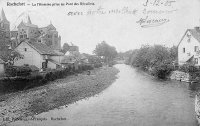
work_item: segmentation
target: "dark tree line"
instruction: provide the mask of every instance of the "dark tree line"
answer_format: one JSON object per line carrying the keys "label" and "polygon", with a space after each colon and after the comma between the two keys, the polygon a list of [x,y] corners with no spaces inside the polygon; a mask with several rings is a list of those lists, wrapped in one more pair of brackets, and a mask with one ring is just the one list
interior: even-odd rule
{"label": "dark tree line", "polygon": [[175,46],[169,48],[162,45],[156,45],[152,46],[148,45],[144,45],[139,49],[133,50],[131,55],[130,55],[128,60],[129,64],[133,66],[138,67],[144,70],[150,71],[150,73],[159,78],[163,79],[167,77],[170,73],[174,67],[174,62],[176,61],[177,55],[177,47]]}

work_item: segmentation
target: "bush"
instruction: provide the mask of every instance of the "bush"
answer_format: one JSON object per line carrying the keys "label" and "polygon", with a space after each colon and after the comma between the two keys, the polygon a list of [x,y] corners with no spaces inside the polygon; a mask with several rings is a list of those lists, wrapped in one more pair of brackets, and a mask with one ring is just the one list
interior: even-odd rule
{"label": "bush", "polygon": [[94,63],[94,67],[97,68],[102,67],[103,66],[101,62],[97,62],[99,63]]}
{"label": "bush", "polygon": [[5,70],[6,75],[9,76],[13,77],[16,76],[29,76],[31,73],[31,68],[30,68],[27,66],[7,66]]}
{"label": "bush", "polygon": [[189,64],[185,64],[181,66],[180,65],[179,70],[183,72],[190,73],[198,72],[200,70],[198,68],[193,65]]}
{"label": "bush", "polygon": [[173,69],[173,68],[174,67],[169,64],[161,64],[157,66],[153,68],[152,67],[151,73],[152,75],[160,79],[165,79],[169,76]]}
{"label": "bush", "polygon": [[22,90],[28,85],[29,79],[24,77],[16,77],[12,78],[14,77],[10,78],[6,77],[7,78],[3,78],[0,82],[1,82],[1,91],[4,92],[15,91]]}
{"label": "bush", "polygon": [[[70,73],[70,68],[66,68],[66,69],[47,70],[46,73],[37,73],[38,74],[30,75],[30,73],[31,72],[27,66],[23,66],[23,67],[15,67],[15,66],[9,67],[7,68],[7,74],[9,74],[10,76],[16,76],[16,77],[7,77],[0,79],[0,90],[1,92],[11,92],[11,91],[19,91],[20,90],[28,89],[33,87],[40,86],[46,84],[47,82],[56,80],[56,79],[63,78],[64,76],[70,75],[70,74],[74,74],[74,73]],[[86,71],[86,70],[92,70],[93,68],[91,64],[82,65],[81,69]],[[17,73],[18,76],[16,76],[16,74],[13,73]],[[24,76],[19,76],[19,75],[24,75]],[[26,73],[27,74],[26,76],[24,74]],[[27,75],[30,75],[30,76],[27,76]],[[12,71],[14,72],[12,73]]]}

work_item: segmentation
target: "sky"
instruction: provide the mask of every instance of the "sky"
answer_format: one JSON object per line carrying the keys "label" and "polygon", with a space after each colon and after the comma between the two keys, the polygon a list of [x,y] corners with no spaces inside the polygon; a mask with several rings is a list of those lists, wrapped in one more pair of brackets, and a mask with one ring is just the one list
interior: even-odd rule
{"label": "sky", "polygon": [[[93,54],[92,53],[98,43],[105,41],[109,44],[116,47],[117,51],[127,51],[133,49],[140,48],[142,44],[147,44],[151,45],[156,44],[161,44],[169,47],[178,44],[185,31],[189,28],[193,28],[196,26],[200,26],[200,0],[162,0],[156,5],[151,4],[157,0],[0,0],[0,9],[3,8],[7,18],[11,24],[11,30],[21,22],[21,20],[26,20],[28,14],[29,15],[33,24],[43,27],[49,25],[51,21],[61,37],[61,44],[66,43],[72,43],[75,45],[79,46],[80,52]],[[141,25],[137,23],[141,18],[144,19],[146,18],[152,20],[159,20],[167,22],[162,22],[158,25],[157,23],[149,24],[146,22]],[[64,3],[64,6],[33,6],[38,3]],[[7,6],[7,2],[12,3],[24,2],[26,6]],[[87,3],[94,3],[94,5],[80,5],[80,2]],[[79,15],[69,15],[69,12],[79,12]],[[69,3],[79,3],[79,5],[69,5]],[[171,5],[164,3],[171,1]],[[144,13],[145,8],[149,13]],[[149,27],[141,27],[146,24]],[[130,13],[123,11],[127,9]],[[121,12],[117,13],[117,9]],[[104,14],[100,13],[102,10]],[[148,6],[145,6],[147,2]],[[113,9],[116,13],[113,13]],[[158,12],[162,12],[164,13],[156,13]],[[90,13],[92,10],[93,14]],[[154,11],[154,13],[150,12]]]}

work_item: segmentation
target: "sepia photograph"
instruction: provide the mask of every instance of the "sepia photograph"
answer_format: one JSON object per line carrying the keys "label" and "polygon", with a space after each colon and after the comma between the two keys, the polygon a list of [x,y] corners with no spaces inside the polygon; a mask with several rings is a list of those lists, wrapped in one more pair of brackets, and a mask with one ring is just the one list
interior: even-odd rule
{"label": "sepia photograph", "polygon": [[0,0],[0,126],[200,126],[200,0]]}

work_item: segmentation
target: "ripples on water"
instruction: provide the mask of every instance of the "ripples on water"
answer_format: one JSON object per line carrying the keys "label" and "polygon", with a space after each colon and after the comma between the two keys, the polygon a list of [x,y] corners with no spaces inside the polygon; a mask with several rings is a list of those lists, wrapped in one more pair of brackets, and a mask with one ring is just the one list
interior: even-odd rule
{"label": "ripples on water", "polygon": [[[64,106],[59,109],[52,110],[48,112],[35,116],[38,117],[46,117],[49,121],[39,122],[35,121],[23,122],[17,122],[13,123],[14,126],[25,124],[29,126],[33,125],[50,126],[60,125],[75,126],[114,126],[118,125],[119,126],[195,126],[196,122],[194,112],[194,96],[195,92],[188,89],[188,85],[189,84],[175,81],[165,81],[157,80],[153,78],[145,73],[140,71],[140,72],[128,66],[124,65],[115,65],[121,71],[118,75],[118,79],[108,88],[99,94],[93,97],[79,101],[66,107]],[[62,121],[51,121],[50,118],[52,117],[66,117],[66,120]]]}

